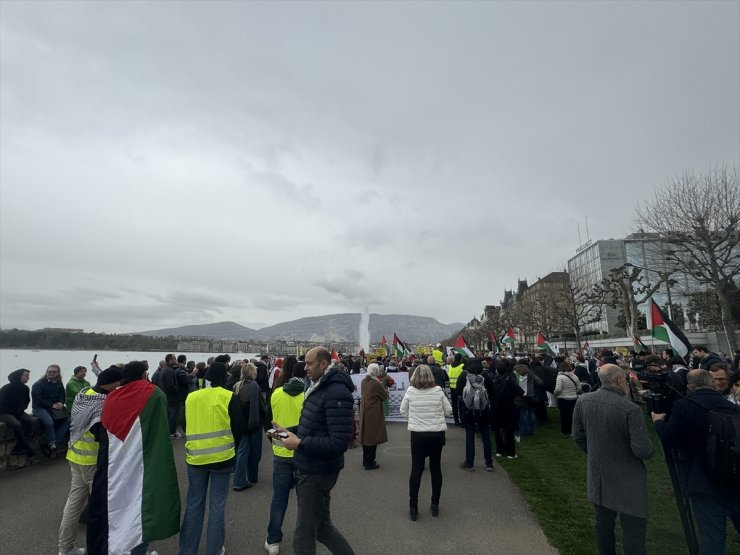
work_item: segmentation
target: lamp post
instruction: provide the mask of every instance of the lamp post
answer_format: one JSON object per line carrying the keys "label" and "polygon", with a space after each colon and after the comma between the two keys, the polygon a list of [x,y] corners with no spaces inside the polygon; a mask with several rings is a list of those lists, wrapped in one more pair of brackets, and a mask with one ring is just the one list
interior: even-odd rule
{"label": "lamp post", "polygon": [[670,279],[669,281],[670,272],[664,272],[655,270],[648,268],[643,267],[627,262],[623,266],[657,274],[666,285],[667,298],[668,302],[668,315],[671,320],[673,320],[672,311],[672,300],[670,286]]}

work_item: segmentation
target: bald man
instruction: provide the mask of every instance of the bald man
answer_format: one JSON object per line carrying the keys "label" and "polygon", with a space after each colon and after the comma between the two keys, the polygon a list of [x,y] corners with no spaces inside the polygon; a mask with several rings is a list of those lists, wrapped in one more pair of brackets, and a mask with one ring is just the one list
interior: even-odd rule
{"label": "bald man", "polygon": [[[298,426],[286,432],[286,437],[282,439],[284,447],[294,452],[294,462],[298,508],[293,543],[294,552],[298,555],[315,555],[317,541],[323,543],[333,555],[352,555],[353,551],[346,539],[332,524],[330,516],[330,494],[344,465],[344,453],[352,440],[353,406],[353,383],[348,374],[331,365],[331,353],[324,347],[315,347],[307,352],[305,359],[305,371],[311,382],[306,392]],[[284,430],[280,422],[272,422],[276,429]]]}
{"label": "bald man", "polygon": [[654,451],[640,408],[628,399],[629,383],[627,373],[615,364],[605,364],[598,370],[602,387],[595,392],[578,396],[573,415],[573,437],[577,445],[587,453],[587,497],[595,506],[595,527],[599,554],[616,554],[614,529],[617,512],[620,514],[625,555],[646,554],[645,542],[648,511],[647,479],[644,461],[652,456]]}

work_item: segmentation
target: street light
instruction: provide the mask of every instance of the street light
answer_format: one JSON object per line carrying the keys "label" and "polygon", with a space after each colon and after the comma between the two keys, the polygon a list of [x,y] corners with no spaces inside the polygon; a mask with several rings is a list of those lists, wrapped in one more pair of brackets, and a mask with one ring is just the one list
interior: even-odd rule
{"label": "street light", "polygon": [[623,267],[633,268],[644,271],[656,273],[660,276],[661,280],[665,282],[666,286],[667,295],[668,303],[668,315],[671,320],[673,320],[672,311],[672,300],[671,295],[670,284],[671,280],[668,279],[671,273],[672,272],[666,272],[658,271],[653,269],[641,267],[628,262],[626,262]]}

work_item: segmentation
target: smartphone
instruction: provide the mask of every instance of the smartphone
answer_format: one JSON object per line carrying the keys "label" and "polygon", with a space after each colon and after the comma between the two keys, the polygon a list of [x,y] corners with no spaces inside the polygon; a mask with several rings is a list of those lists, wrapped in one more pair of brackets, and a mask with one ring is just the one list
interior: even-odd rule
{"label": "smartphone", "polygon": [[95,354],[93,360],[93,362],[96,362],[97,360],[97,356],[99,355]]}

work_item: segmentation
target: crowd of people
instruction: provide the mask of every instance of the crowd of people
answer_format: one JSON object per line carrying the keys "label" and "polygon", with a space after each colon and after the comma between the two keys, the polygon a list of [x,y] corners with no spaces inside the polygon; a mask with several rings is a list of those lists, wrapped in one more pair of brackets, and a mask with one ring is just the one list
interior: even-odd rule
{"label": "crowd of people", "polygon": [[[149,553],[149,543],[179,534],[179,551],[184,555],[225,553],[225,507],[229,489],[238,493],[257,484],[265,436],[272,450],[272,497],[263,548],[270,554],[279,554],[291,489],[296,491],[298,508],[292,547],[295,553],[314,553],[318,541],[337,554],[352,554],[352,546],[330,520],[330,495],[344,465],[344,452],[358,440],[362,447],[362,464],[365,470],[379,469],[377,447],[389,441],[386,427],[391,371],[409,373],[409,383],[399,407],[410,433],[409,518],[419,519],[419,492],[427,458],[431,477],[430,515],[439,516],[443,479],[441,456],[449,421],[465,429],[465,453],[459,469],[474,472],[477,441],[480,437],[485,471],[494,471],[494,457],[517,459],[517,445],[548,420],[548,407],[558,407],[561,435],[572,438],[587,453],[587,497],[595,505],[595,530],[600,553],[615,553],[615,516],[620,515],[625,553],[644,553],[647,517],[647,478],[643,461],[655,453],[647,432],[645,412],[649,412],[680,487],[690,504],[698,527],[700,553],[723,553],[727,518],[740,530],[740,495],[734,487],[718,482],[705,460],[705,414],[720,409],[732,414],[740,402],[739,356],[732,361],[698,345],[686,361],[668,349],[660,354],[632,353],[626,357],[607,350],[596,355],[490,354],[485,358],[445,352],[438,346],[428,357],[345,357],[334,361],[329,350],[318,346],[299,359],[293,356],[232,361],[228,354],[197,363],[183,356],[167,355],[150,378],[148,363],[136,361],[102,370],[95,359],[91,365],[96,384],[88,383],[86,367],[76,367],[65,387],[58,364],[49,366],[41,379],[28,388],[30,372],[23,368],[9,374],[8,384],[0,389],[0,417],[16,434],[15,454],[32,454],[33,418],[25,412],[30,404],[43,429],[42,449],[51,459],[69,434],[67,456],[72,482],[59,529],[59,555]],[[184,439],[188,487],[183,519],[172,442]],[[87,548],[74,546],[79,521],[87,521]],[[362,373],[358,403],[354,401],[351,373]],[[205,549],[199,549],[208,502]]]}

